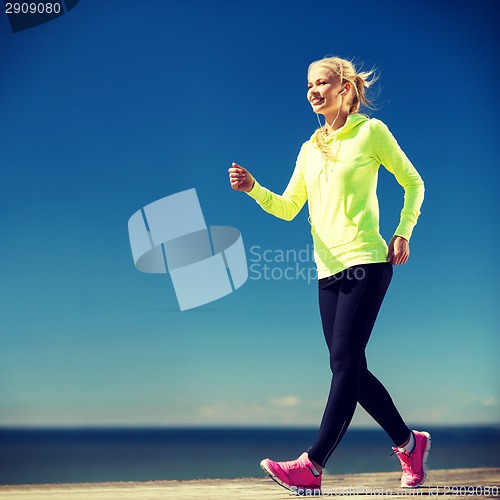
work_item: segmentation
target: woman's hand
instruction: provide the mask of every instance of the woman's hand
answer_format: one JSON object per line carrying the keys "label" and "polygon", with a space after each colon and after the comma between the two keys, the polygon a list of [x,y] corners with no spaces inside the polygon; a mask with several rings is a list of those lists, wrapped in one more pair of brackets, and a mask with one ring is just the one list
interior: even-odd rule
{"label": "woman's hand", "polygon": [[387,261],[395,265],[405,264],[409,257],[410,253],[409,246],[409,242],[404,238],[400,236],[395,235],[390,241],[388,251]]}
{"label": "woman's hand", "polygon": [[232,163],[232,167],[228,169],[229,175],[229,180],[232,188],[239,191],[248,192],[253,188],[255,180],[251,174],[247,170],[235,163]]}

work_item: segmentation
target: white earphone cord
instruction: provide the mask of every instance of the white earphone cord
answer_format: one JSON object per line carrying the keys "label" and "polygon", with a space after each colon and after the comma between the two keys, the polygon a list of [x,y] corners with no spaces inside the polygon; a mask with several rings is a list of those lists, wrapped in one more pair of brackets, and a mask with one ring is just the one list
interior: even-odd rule
{"label": "white earphone cord", "polygon": [[[330,126],[326,120],[326,116],[325,119],[325,125],[329,125],[328,126],[333,132],[333,127],[335,123],[339,116],[340,112],[340,105],[336,116],[334,120]],[[322,126],[319,118],[319,114],[317,114],[317,117],[320,128],[323,128],[323,124]],[[326,133],[326,130],[325,131]]]}

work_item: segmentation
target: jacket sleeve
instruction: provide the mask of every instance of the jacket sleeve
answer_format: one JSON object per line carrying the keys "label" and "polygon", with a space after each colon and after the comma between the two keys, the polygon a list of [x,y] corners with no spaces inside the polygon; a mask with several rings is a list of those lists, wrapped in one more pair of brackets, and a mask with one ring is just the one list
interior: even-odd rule
{"label": "jacket sleeve", "polygon": [[304,164],[303,146],[297,158],[296,166],[289,182],[285,190],[282,195],[276,194],[259,184],[256,179],[253,189],[247,193],[251,197],[267,212],[279,218],[289,221],[293,219],[300,211],[304,205],[307,199],[307,192],[303,174]]}
{"label": "jacket sleeve", "polygon": [[372,128],[374,135],[374,156],[386,169],[394,175],[397,181],[404,188],[404,204],[400,216],[400,221],[394,233],[395,234],[409,240],[418,218],[420,214],[420,209],[424,199],[424,184],[420,175],[402,150],[392,134],[384,123],[376,119],[372,119]]}

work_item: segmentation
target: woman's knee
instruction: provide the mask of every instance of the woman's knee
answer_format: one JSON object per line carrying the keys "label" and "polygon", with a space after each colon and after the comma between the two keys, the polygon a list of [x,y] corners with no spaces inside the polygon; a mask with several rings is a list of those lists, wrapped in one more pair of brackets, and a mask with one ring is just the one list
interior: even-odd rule
{"label": "woman's knee", "polygon": [[333,374],[359,374],[364,366],[364,353],[356,350],[349,351],[343,350],[338,350],[334,348],[331,352],[330,359],[330,366]]}

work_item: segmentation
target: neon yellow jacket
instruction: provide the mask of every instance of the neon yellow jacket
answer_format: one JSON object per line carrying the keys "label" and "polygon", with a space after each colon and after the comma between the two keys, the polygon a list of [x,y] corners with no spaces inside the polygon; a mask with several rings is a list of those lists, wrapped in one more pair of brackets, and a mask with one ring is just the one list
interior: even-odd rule
{"label": "neon yellow jacket", "polygon": [[381,164],[395,176],[398,182],[404,189],[404,203],[399,224],[394,234],[409,240],[419,215],[424,196],[424,184],[419,174],[406,156],[385,124],[379,120],[358,114],[351,114],[343,127],[334,132],[327,140],[335,159],[327,160],[318,148],[314,135],[304,143],[299,153],[294,171],[288,185],[282,195],[275,194],[257,182],[248,195],[255,199],[264,210],[282,219],[291,220],[298,214],[307,200],[314,248],[314,256],[319,278],[330,276],[354,265],[386,261],[388,248],[379,231],[379,207],[376,193],[378,170]]}

